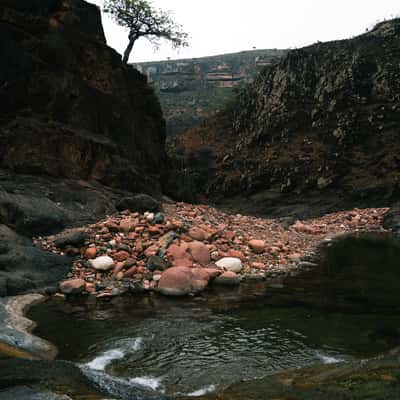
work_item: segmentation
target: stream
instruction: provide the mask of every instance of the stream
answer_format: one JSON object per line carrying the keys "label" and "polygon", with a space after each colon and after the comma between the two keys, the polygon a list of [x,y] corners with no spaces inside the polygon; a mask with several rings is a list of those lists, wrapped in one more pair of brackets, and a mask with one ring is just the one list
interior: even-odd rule
{"label": "stream", "polygon": [[261,296],[249,301],[235,301],[228,291],[224,293],[189,299],[174,300],[157,296],[118,298],[109,303],[90,304],[79,301],[72,303],[54,299],[33,307],[28,316],[38,323],[35,334],[54,343],[59,349],[58,359],[68,360],[78,364],[87,377],[104,392],[118,399],[132,399],[130,393],[139,389],[147,394],[146,398],[153,396],[196,397],[209,393],[218,393],[232,385],[268,376],[277,372],[313,365],[343,362],[371,357],[386,351],[398,345],[398,328],[400,324],[400,315],[393,313],[373,313],[347,314],[298,308],[271,307],[264,304]]}

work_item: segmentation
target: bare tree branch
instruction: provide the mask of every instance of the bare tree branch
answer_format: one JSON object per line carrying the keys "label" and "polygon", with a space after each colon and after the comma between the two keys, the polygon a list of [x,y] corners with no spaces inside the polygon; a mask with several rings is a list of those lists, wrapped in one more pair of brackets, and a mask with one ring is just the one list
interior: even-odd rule
{"label": "bare tree branch", "polygon": [[175,23],[172,19],[170,13],[154,8],[149,0],[105,0],[104,11],[110,14],[118,24],[129,29],[129,43],[124,53],[123,59],[124,63],[128,63],[131,52],[136,41],[141,37],[145,37],[154,45],[159,46],[160,39],[164,39],[171,42],[172,46],[175,48],[188,46],[188,34],[183,31],[181,26]]}

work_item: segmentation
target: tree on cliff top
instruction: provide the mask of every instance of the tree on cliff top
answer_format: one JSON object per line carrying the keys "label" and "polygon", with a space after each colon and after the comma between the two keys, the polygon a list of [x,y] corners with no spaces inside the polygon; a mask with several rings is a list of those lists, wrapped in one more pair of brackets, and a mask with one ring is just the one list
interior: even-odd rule
{"label": "tree on cliff top", "polygon": [[123,62],[127,65],[130,54],[136,41],[141,37],[145,37],[154,45],[158,47],[160,43],[160,39],[165,39],[171,42],[174,48],[183,47],[188,45],[187,41],[188,37],[187,33],[183,32],[181,26],[175,23],[171,18],[170,13],[154,8],[150,2],[146,0],[105,0],[104,7],[105,12],[109,13],[118,24],[129,29],[129,43],[123,55]]}

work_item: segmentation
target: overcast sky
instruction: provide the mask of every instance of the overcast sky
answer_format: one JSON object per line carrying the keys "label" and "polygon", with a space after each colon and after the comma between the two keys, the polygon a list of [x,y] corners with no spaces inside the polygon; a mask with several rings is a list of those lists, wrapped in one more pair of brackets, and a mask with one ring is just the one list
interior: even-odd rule
{"label": "overcast sky", "polygon": [[[130,61],[136,62],[182,58],[190,58],[248,50],[254,47],[260,49],[301,47],[319,41],[326,41],[345,38],[360,34],[380,20],[400,15],[400,0],[394,0],[154,0],[153,4],[159,8],[172,11],[175,21],[181,24],[190,37],[190,47],[182,49],[178,52],[165,43],[155,52],[152,45],[145,39],[138,41],[133,50]],[[112,47],[122,53],[127,44],[127,32],[103,14],[103,22],[108,43]],[[89,0],[89,2],[101,5],[103,0]]]}

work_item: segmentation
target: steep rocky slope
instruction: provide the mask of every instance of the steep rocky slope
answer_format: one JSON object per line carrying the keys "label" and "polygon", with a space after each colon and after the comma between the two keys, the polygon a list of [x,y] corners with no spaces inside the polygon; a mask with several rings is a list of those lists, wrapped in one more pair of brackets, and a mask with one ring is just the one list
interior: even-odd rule
{"label": "steep rocky slope", "polygon": [[101,20],[100,11],[97,7],[82,0],[0,0],[0,283],[0,296],[17,294],[35,288],[50,286],[61,279],[69,268],[71,260],[65,257],[45,254],[33,247],[32,241],[19,235],[28,237],[56,232],[66,227],[94,221],[116,210],[115,206],[120,198],[134,192],[144,192],[161,195],[161,173],[166,171],[167,159],[164,151],[165,125],[158,99],[147,83],[146,77],[133,68],[122,65],[120,55],[106,45]]}
{"label": "steep rocky slope", "polygon": [[214,166],[214,175],[208,178],[207,194],[215,198],[232,198],[236,195],[246,196],[249,209],[268,212],[276,204],[303,202],[315,208],[321,202],[329,203],[332,208],[352,204],[377,201],[382,204],[398,198],[399,192],[400,143],[399,139],[400,103],[400,19],[378,24],[372,31],[350,40],[322,43],[291,52],[276,65],[263,70],[253,84],[248,85],[238,96],[233,104],[200,128],[186,134],[177,147],[185,152],[187,167],[209,164]]}
{"label": "steep rocky slope", "polygon": [[93,179],[110,186],[131,190],[157,186],[158,176],[165,163],[164,147],[164,124],[158,101],[142,75],[132,68],[123,67],[118,53],[106,46],[99,8],[81,0],[27,0],[23,2],[15,0],[3,0],[0,4],[0,28],[1,32],[0,55],[0,101],[2,105],[0,112],[0,166],[14,171],[89,180]]}
{"label": "steep rocky slope", "polygon": [[269,49],[263,50],[253,50],[207,57],[142,63],[134,64],[138,69],[148,76],[149,83],[153,86],[160,99],[166,120],[167,134],[171,135],[183,133],[188,129],[198,125],[205,119],[210,117],[227,102],[231,99],[234,94],[233,88],[253,80],[255,76],[264,66],[274,64],[285,54],[287,50]]}

